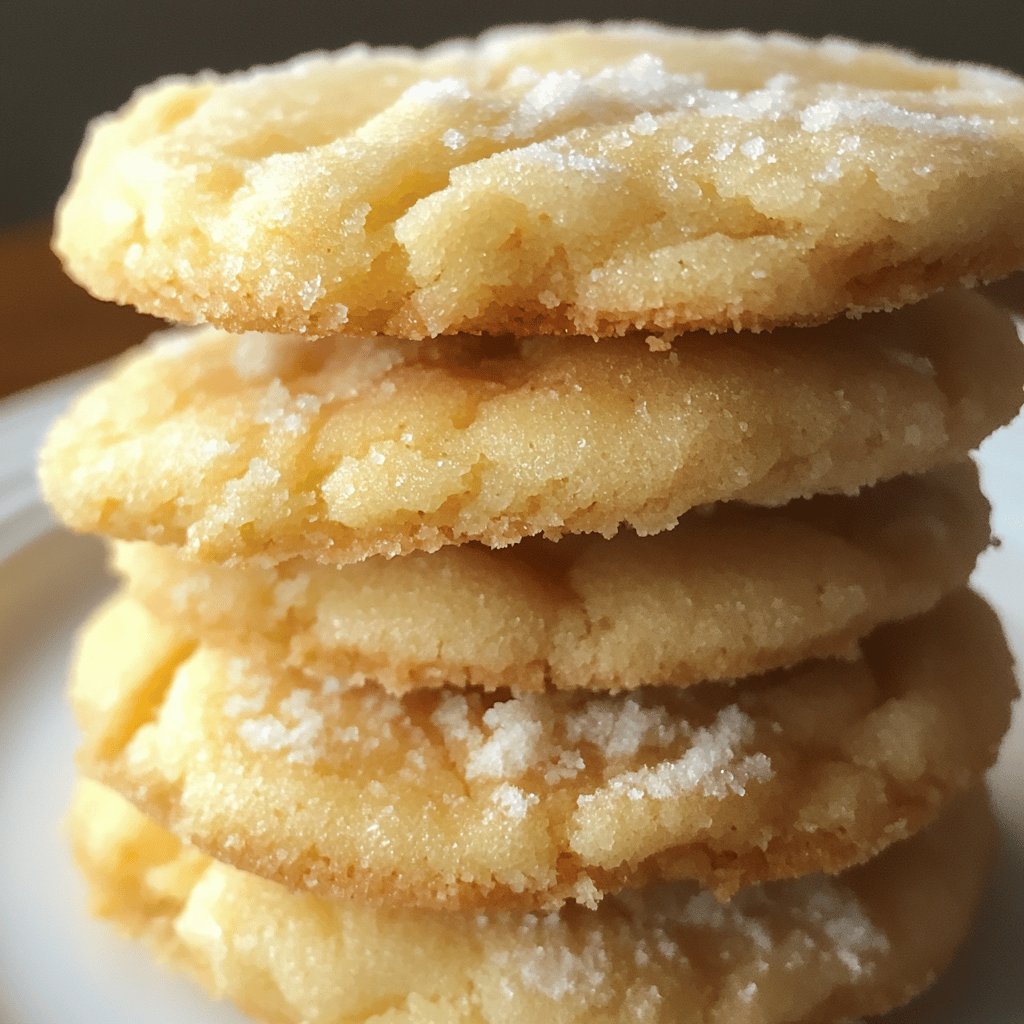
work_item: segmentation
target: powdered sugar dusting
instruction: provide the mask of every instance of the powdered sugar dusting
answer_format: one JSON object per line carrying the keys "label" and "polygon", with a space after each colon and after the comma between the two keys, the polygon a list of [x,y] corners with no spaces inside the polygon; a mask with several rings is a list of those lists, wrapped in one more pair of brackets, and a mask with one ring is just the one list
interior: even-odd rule
{"label": "powdered sugar dusting", "polygon": [[[908,130],[931,136],[978,136],[991,127],[984,117],[939,114],[906,108],[887,98],[862,98],[863,91],[833,83],[824,99],[800,79],[788,74],[771,75],[760,87],[745,91],[707,88],[702,75],[668,72],[661,57],[643,51],[625,63],[586,76],[575,70],[560,70],[539,74],[530,67],[517,67],[508,74],[503,87],[512,95],[509,99],[476,99],[488,112],[477,128],[496,139],[525,139],[579,125],[628,123],[633,135],[652,135],[657,129],[659,115],[689,111],[699,115],[745,121],[796,118],[806,131],[816,132],[847,124],[860,124]],[[419,104],[470,104],[475,92],[470,80],[450,77],[419,82],[405,91],[403,101]],[[460,150],[467,138],[461,129],[446,130],[442,141],[448,149]],[[310,290],[319,287],[316,281],[307,283]]]}
{"label": "powdered sugar dusting", "polygon": [[222,438],[209,438],[196,447],[196,457],[203,462],[210,462],[223,456],[233,454],[238,448],[238,444],[229,442]]}
{"label": "powdered sugar dusting", "polygon": [[[516,780],[535,772],[549,786],[574,778],[589,765],[601,765],[606,780],[600,792],[625,792],[632,798],[669,799],[696,789],[713,798],[745,793],[746,785],[772,777],[770,760],[764,753],[747,751],[757,731],[751,718],[735,706],[726,707],[708,727],[693,728],[682,715],[656,703],[646,703],[634,696],[619,698],[590,697],[557,709],[546,695],[528,695],[494,703],[479,719],[472,713],[468,696],[452,692],[442,698],[431,719],[448,746],[463,755],[467,779]],[[644,767],[622,770],[626,764],[634,765],[639,758]],[[595,798],[592,794],[579,797],[581,805]]]}
{"label": "powdered sugar dusting", "polygon": [[296,690],[284,701],[280,703],[278,714],[244,719],[238,725],[238,734],[253,751],[284,751],[287,762],[309,765],[315,763],[321,752],[324,734],[324,717],[313,705],[310,692],[306,690]]}
{"label": "powdered sugar dusting", "polygon": [[605,897],[600,906],[618,923],[615,930],[558,913],[516,914],[508,911],[477,914],[475,925],[488,959],[505,979],[505,996],[512,1000],[518,988],[540,994],[554,1002],[595,1010],[607,1004],[612,974],[618,970],[623,942],[630,948],[636,977],[628,998],[633,1020],[650,1019],[643,1014],[660,1003],[665,995],[655,981],[667,967],[672,974],[690,969],[692,952],[697,963],[716,956],[722,967],[720,999],[748,1007],[755,1004],[762,990],[757,978],[775,970],[815,966],[854,983],[870,977],[891,947],[887,935],[871,921],[854,890],[842,882],[826,876],[809,876],[798,881],[749,886],[728,903],[720,903],[712,893],[690,884],[664,884]]}
{"label": "powdered sugar dusting", "polygon": [[756,160],[763,156],[766,151],[766,144],[764,138],[760,136],[753,136],[741,144],[740,149],[744,156],[752,160]]}
{"label": "powdered sugar dusting", "polygon": [[[474,134],[488,134],[496,140],[529,140],[543,134],[568,131],[574,126],[628,124],[630,133],[640,136],[653,135],[659,127],[659,116],[687,112],[704,117],[773,122],[786,118],[796,119],[805,131],[817,132],[848,124],[896,128],[934,137],[945,136],[977,137],[990,131],[991,123],[978,115],[941,114],[904,107],[886,97],[864,97],[864,91],[837,83],[813,86],[788,73],[769,76],[761,86],[746,91],[707,88],[703,75],[668,72],[661,57],[642,51],[625,63],[586,75],[574,70],[557,70],[541,74],[528,67],[515,67],[504,81],[505,96],[477,97],[482,113]],[[402,99],[417,103],[468,103],[475,92],[469,79],[446,78],[420,82],[408,89]],[[466,139],[462,129],[450,129],[443,137],[446,148],[461,150]],[[754,141],[743,154],[756,159],[758,145]]]}
{"label": "powdered sugar dusting", "polygon": [[325,296],[327,292],[326,288],[322,285],[322,279],[320,275],[316,275],[311,279],[303,282],[297,289],[297,295],[303,309],[310,310],[317,301]]}
{"label": "powdered sugar dusting", "polygon": [[563,174],[573,171],[585,176],[599,180],[605,178],[616,169],[615,165],[604,159],[591,157],[568,148],[561,142],[556,141],[549,143],[535,143],[521,148],[515,151],[515,164],[518,170],[525,171],[537,167]]}
{"label": "powdered sugar dusting", "polygon": [[462,148],[466,145],[467,140],[464,134],[455,129],[447,129],[442,136],[442,141],[445,146],[452,150],[458,150]]}
{"label": "powdered sugar dusting", "polygon": [[984,137],[992,127],[988,121],[978,116],[941,115],[930,112],[907,109],[884,99],[828,98],[814,103],[801,111],[800,122],[803,129],[812,133],[842,127],[859,125],[890,128],[937,137]]}
{"label": "powdered sugar dusting", "polygon": [[[624,793],[631,799],[671,799],[687,792],[700,790],[707,796],[721,799],[730,794],[744,795],[750,782],[765,782],[772,777],[771,760],[763,753],[743,754],[743,748],[753,740],[755,730],[753,720],[736,706],[731,706],[719,712],[712,726],[694,731],[691,735],[691,746],[680,757],[613,776],[606,785],[605,792]],[[577,801],[581,807],[596,799],[596,794],[581,795]]]}
{"label": "powdered sugar dusting", "polygon": [[853,981],[871,972],[877,959],[889,951],[890,945],[887,935],[873,923],[855,894],[841,882],[827,876],[809,876],[800,880],[768,886],[756,886],[741,892],[728,904],[722,903],[709,892],[703,891],[693,895],[679,913],[678,920],[683,925],[721,932],[732,932],[742,935],[762,954],[769,954],[776,945],[776,936],[766,922],[773,910],[773,898],[786,909],[792,925],[796,924],[803,933],[802,944],[808,951],[837,960]]}
{"label": "powdered sugar dusting", "polygon": [[586,1005],[597,1007],[607,1005],[612,989],[606,982],[613,963],[602,934],[598,929],[591,930],[575,948],[558,914],[538,915],[524,914],[512,941],[492,950],[491,961],[504,972],[515,977],[521,987],[541,994],[554,1002],[583,999]]}
{"label": "powdered sugar dusting", "polygon": [[638,115],[634,120],[632,125],[632,129],[635,134],[646,136],[654,134],[657,129],[657,119],[649,112],[645,112]]}
{"label": "powdered sugar dusting", "polygon": [[502,783],[491,795],[491,800],[506,817],[513,821],[522,821],[526,816],[529,808],[539,803],[539,797],[535,794],[528,793],[507,783]]}
{"label": "powdered sugar dusting", "polygon": [[[597,783],[597,793],[668,799],[693,790],[715,799],[744,792],[746,784],[771,778],[770,760],[754,748],[756,729],[752,719],[733,704],[720,709],[707,726],[692,725],[685,708],[658,700],[658,691],[612,696],[572,692],[542,692],[503,699],[480,691],[445,689],[400,698],[365,682],[364,678],[328,679],[318,687],[287,684],[287,674],[279,681],[241,659],[234,659],[231,695],[224,708],[244,743],[255,750],[285,751],[289,760],[306,764],[338,753],[337,743],[356,744],[365,754],[386,743],[405,754],[413,750],[422,756],[404,762],[410,770],[440,758],[456,767],[467,782],[480,787],[499,811],[517,821],[536,803],[536,794],[572,782],[585,773]],[[581,805],[596,797],[593,793],[579,797]]]}
{"label": "powdered sugar dusting", "polygon": [[465,80],[452,77],[433,80],[427,79],[414,84],[405,91],[401,99],[411,104],[430,105],[444,104],[451,105],[469,101],[472,95],[469,85]]}
{"label": "powdered sugar dusting", "polygon": [[322,406],[322,400],[313,394],[305,393],[292,394],[279,379],[275,378],[266,387],[259,396],[254,416],[254,422],[271,427],[271,433],[280,432],[287,435],[299,435],[306,432]]}
{"label": "powdered sugar dusting", "polygon": [[526,701],[509,700],[495,705],[486,711],[483,717],[483,723],[490,736],[472,750],[467,760],[465,769],[467,778],[518,778],[547,754],[544,723]]}
{"label": "powdered sugar dusting", "polygon": [[[404,716],[398,699],[374,687],[363,685],[360,678],[349,678],[344,685],[334,677],[327,677],[317,685],[289,685],[282,687],[278,678],[242,657],[234,657],[227,663],[231,693],[224,699],[224,715],[235,722],[235,733],[245,746],[254,752],[283,754],[288,763],[310,765],[341,756],[364,758],[379,750],[384,743],[394,744],[396,734],[392,724]],[[411,753],[423,745],[424,737],[420,730],[408,724],[405,730]],[[420,757],[407,761],[410,772],[423,771],[425,764]]]}
{"label": "powdered sugar dusting", "polygon": [[[609,122],[692,105],[702,86],[701,77],[668,73],[660,59],[650,54],[640,54],[622,66],[607,68],[591,76],[584,76],[573,70],[551,72],[544,75],[527,90],[511,113],[508,126],[510,134],[521,137],[535,133],[543,126],[562,121]],[[528,81],[528,74],[520,72],[509,79],[516,84]],[[652,123],[645,120],[640,125],[641,132]]]}
{"label": "powdered sugar dusting", "polygon": [[851,979],[857,979],[873,970],[872,956],[885,955],[890,949],[889,939],[871,920],[855,896],[832,880],[822,880],[807,899],[807,914],[812,921],[822,927],[829,940],[833,943],[836,956],[849,973]]}
{"label": "powdered sugar dusting", "polygon": [[573,744],[587,742],[596,746],[608,760],[615,761],[635,756],[643,747],[663,748],[675,742],[680,734],[680,724],[662,707],[645,707],[639,701],[627,699],[614,705],[609,701],[593,701],[567,719],[565,726],[566,739]]}
{"label": "powdered sugar dusting", "polygon": [[[659,956],[670,960],[679,958],[681,950],[672,946],[667,936],[676,929],[685,931],[693,942],[700,932],[740,937],[750,945],[745,958],[766,971],[772,956],[798,949],[804,962],[811,959],[837,964],[852,982],[870,976],[880,959],[890,951],[889,937],[871,919],[855,892],[839,879],[821,875],[810,875],[798,880],[753,886],[741,891],[728,903],[721,902],[710,892],[694,886],[662,886],[616,895],[615,900],[627,907],[636,919],[643,919],[656,937],[640,946],[643,960]],[[758,984],[749,981],[736,991],[741,1002],[751,1002],[757,994]]]}

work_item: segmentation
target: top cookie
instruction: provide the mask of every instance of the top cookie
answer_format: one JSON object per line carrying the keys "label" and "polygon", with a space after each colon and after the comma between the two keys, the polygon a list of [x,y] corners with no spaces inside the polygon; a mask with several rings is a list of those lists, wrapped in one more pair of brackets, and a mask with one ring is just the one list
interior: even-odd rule
{"label": "top cookie", "polygon": [[348,49],[235,75],[169,79],[140,92],[119,112],[95,122],[58,215],[55,246],[72,275],[95,293],[180,322],[204,321],[235,331],[378,334],[416,339],[450,333],[619,335],[632,330],[759,329],[902,305],[952,283],[999,277],[1024,262],[1024,82],[993,70],[925,61],[896,51],[829,40],[817,44],[781,35],[707,34],[643,25],[571,26],[506,30],[424,51]]}

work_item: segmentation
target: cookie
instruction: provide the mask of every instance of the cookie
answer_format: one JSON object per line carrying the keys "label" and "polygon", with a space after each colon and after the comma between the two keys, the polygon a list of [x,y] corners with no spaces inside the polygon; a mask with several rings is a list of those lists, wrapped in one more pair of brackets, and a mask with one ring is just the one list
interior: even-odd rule
{"label": "cookie", "polygon": [[374,334],[416,339],[450,333],[620,335],[636,329],[658,333],[810,324],[847,312],[894,308],[953,284],[1001,276],[1024,265],[1024,82],[1004,72],[931,62],[877,47],[737,33],[705,34],[646,25],[569,26],[500,32],[422,52],[354,48],[233,75],[167,79],[139,92],[121,111],[94,122],[58,215],[55,246],[70,273],[94,293],[179,322],[206,322],[235,331]]}
{"label": "cookie", "polygon": [[982,887],[992,843],[992,820],[982,793],[973,794],[929,830],[837,879],[820,876],[748,888],[726,907],[687,882],[607,898],[596,911],[568,905],[549,915],[510,912],[464,913],[402,909],[384,910],[293,893],[213,861],[176,840],[107,789],[82,781],[76,793],[70,824],[78,861],[90,885],[93,910],[146,943],[160,959],[196,976],[215,995],[232,999],[257,1018],[279,1022],[418,1024],[459,1021],[465,1024],[688,1024],[697,1020],[717,1024],[825,1024],[884,1011],[907,1000],[932,980],[965,936]]}
{"label": "cookie", "polygon": [[420,343],[225,335],[209,330],[173,333],[159,344],[129,356],[57,423],[41,457],[44,492],[62,519],[75,529],[181,547],[186,556],[205,561],[279,561],[295,556],[341,566],[375,554],[395,555],[474,540],[498,548],[534,534],[553,539],[578,531],[613,535],[622,523],[645,535],[669,528],[692,506],[731,498],[768,506],[821,492],[851,492],[884,478],[919,471],[959,458],[1017,411],[1024,382],[1024,352],[1008,314],[978,296],[957,291],[895,313],[766,335],[693,336],[665,351],[652,351],[639,339],[450,339]]}
{"label": "cookie", "polygon": [[299,667],[316,676],[371,681],[397,693],[424,686],[467,685],[528,691],[550,687],[619,690],[650,684],[682,685],[751,674],[815,657],[852,654],[857,640],[879,624],[926,611],[944,594],[966,583],[978,554],[988,544],[988,505],[978,489],[977,472],[969,463],[915,477],[902,477],[852,497],[819,497],[771,510],[728,503],[685,515],[676,529],[643,539],[624,532],[609,540],[579,534],[556,543],[534,538],[500,552],[469,544],[390,560],[376,558],[338,569],[296,559],[273,568],[208,566],[179,558],[173,549],[142,543],[116,545],[113,561],[131,596],[148,606],[154,614],[219,647],[262,653],[272,664]]}
{"label": "cookie", "polygon": [[[881,629],[865,641],[862,660],[818,662],[734,684],[649,688],[617,695],[558,690],[520,696],[474,690],[417,690],[400,699],[370,684],[354,688],[254,665],[238,655],[202,646],[182,658],[179,626],[161,623],[123,596],[107,607],[84,634],[71,695],[84,733],[82,772],[114,788],[171,831],[217,858],[295,889],[401,905],[547,907],[571,897],[589,905],[608,892],[661,879],[694,878],[727,897],[747,883],[846,868],[919,829],[992,763],[1016,690],[1010,657],[994,614],[976,596],[961,591],[924,617]],[[148,674],[137,651],[154,651]]]}

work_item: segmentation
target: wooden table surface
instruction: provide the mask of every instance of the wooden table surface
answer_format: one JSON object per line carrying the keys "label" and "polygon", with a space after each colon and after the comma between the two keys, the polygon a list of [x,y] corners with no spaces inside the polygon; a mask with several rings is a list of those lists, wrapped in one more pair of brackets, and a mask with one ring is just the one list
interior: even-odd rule
{"label": "wooden table surface", "polygon": [[[3,340],[0,361],[0,397],[116,355],[163,325],[162,321],[136,313],[133,309],[95,300],[63,274],[58,260],[49,249],[50,223],[37,222],[0,232],[0,336]],[[987,289],[991,296],[1016,310],[1024,313],[1024,271]]]}
{"label": "wooden table surface", "polygon": [[125,308],[95,300],[63,274],[58,259],[49,251],[50,223],[37,221],[0,233],[0,397],[115,355],[162,326],[162,322]]}

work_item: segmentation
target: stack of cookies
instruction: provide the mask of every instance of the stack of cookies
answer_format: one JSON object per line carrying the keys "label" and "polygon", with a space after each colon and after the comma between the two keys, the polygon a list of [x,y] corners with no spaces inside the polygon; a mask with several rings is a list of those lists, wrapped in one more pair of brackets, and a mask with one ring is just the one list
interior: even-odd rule
{"label": "stack of cookies", "polygon": [[619,25],[508,30],[423,51],[351,49],[236,75],[162,81],[93,127],[59,215],[56,245],[71,274],[96,293],[184,323],[123,360],[56,425],[42,459],[48,500],[71,527],[111,538],[122,589],[83,631],[72,691],[85,739],[71,831],[98,910],[258,1018],[292,1023],[824,1022],[883,1012],[927,985],[965,934],[990,850],[990,822],[980,782],[1006,728],[1016,684],[994,613],[964,587],[990,530],[969,451],[1016,412],[1024,379],[1024,353],[1008,316],[966,287],[1024,264],[1024,83],[990,70],[935,64],[879,48]]}

